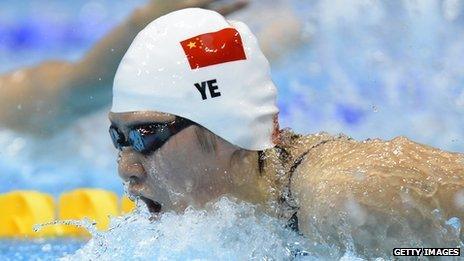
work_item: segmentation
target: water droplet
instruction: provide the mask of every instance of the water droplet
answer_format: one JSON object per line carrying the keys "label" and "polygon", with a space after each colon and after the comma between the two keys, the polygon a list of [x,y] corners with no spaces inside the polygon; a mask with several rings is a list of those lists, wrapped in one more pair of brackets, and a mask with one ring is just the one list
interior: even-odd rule
{"label": "water droplet", "polygon": [[52,248],[51,244],[46,244],[42,246],[41,250],[44,252],[50,252]]}

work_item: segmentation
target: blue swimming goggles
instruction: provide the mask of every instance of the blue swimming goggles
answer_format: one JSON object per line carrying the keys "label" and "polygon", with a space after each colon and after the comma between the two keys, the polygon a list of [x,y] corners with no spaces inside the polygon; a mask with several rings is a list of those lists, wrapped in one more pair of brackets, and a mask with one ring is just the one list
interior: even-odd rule
{"label": "blue swimming goggles", "polygon": [[192,125],[195,125],[195,123],[187,119],[180,117],[176,117],[174,121],[163,123],[148,123],[135,125],[131,127],[128,133],[128,137],[125,137],[123,133],[116,127],[112,125],[110,126],[109,131],[112,140],[115,147],[120,150],[124,147],[128,147],[131,146],[134,150],[143,154],[149,154],[160,148],[173,136],[182,130]]}

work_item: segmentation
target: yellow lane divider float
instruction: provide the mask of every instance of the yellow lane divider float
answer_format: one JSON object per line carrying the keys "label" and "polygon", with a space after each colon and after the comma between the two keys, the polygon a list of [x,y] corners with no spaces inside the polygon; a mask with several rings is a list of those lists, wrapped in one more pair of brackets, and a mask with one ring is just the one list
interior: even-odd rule
{"label": "yellow lane divider float", "polygon": [[84,236],[88,234],[84,229],[73,226],[65,225],[55,225],[45,226],[36,233],[32,228],[37,224],[42,224],[54,221],[58,218],[60,220],[77,220],[87,218],[96,222],[97,229],[104,230],[108,228],[109,224],[109,217],[130,212],[135,208],[135,204],[126,197],[123,197],[119,202],[116,194],[105,190],[97,189],[78,189],[64,193],[60,196],[58,205],[55,204],[53,197],[47,194],[34,191],[14,191],[0,195],[0,237],[35,237],[58,236]]}

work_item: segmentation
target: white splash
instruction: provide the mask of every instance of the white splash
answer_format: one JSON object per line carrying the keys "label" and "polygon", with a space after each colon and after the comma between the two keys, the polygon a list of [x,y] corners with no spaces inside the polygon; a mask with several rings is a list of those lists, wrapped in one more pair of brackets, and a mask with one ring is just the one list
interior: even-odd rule
{"label": "white splash", "polygon": [[286,228],[283,222],[263,214],[258,213],[253,205],[226,198],[222,198],[215,203],[210,205],[204,210],[187,209],[185,214],[165,213],[156,222],[150,222],[145,211],[141,211],[121,217],[113,219],[109,231],[105,232],[93,232],[92,239],[82,248],[72,255],[65,256],[61,260],[127,260],[131,259],[142,260],[289,260],[299,253],[306,253],[305,259],[315,259],[324,252],[320,247],[310,246],[306,240],[294,232]]}

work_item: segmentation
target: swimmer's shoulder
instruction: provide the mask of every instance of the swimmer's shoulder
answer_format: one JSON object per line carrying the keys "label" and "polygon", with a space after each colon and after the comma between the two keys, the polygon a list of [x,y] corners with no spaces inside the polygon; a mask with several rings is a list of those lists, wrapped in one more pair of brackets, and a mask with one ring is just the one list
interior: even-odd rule
{"label": "swimmer's shoulder", "polygon": [[280,146],[290,153],[292,157],[291,158],[295,159],[304,154],[318,147],[324,146],[325,144],[330,143],[337,141],[340,143],[353,143],[357,142],[350,137],[343,134],[333,135],[326,132],[320,132],[312,134],[297,134],[292,130],[288,128],[281,130],[280,139],[281,143],[278,147]]}
{"label": "swimmer's shoulder", "polygon": [[305,149],[309,149],[294,172],[294,177],[304,178],[305,182],[301,180],[294,182],[308,183],[308,179],[315,178],[319,180],[329,180],[338,177],[350,178],[356,177],[357,173],[369,173],[373,175],[385,176],[394,174],[403,177],[411,176],[419,179],[432,180],[438,184],[453,184],[460,187],[464,186],[464,154],[447,151],[413,141],[402,135],[389,140],[377,139],[369,139],[358,141],[343,135],[330,135],[326,133],[321,133],[299,137],[298,141],[303,144]]}
{"label": "swimmer's shoulder", "polygon": [[298,134],[289,129],[283,129],[280,134],[281,144],[275,147],[281,146],[288,155],[286,167],[291,172],[316,173],[320,175],[324,173],[337,173],[352,172],[361,169],[378,169],[384,172],[394,171],[398,168],[412,169],[425,173],[429,176],[433,173],[442,180],[446,180],[455,175],[464,171],[464,154],[446,151],[413,141],[403,136],[396,137],[390,140],[374,139],[356,140],[344,134],[332,135],[326,132],[304,135]]}
{"label": "swimmer's shoulder", "polygon": [[[326,132],[321,132],[313,134],[299,134],[288,128],[280,130],[279,138],[280,142],[276,145],[274,149],[268,151],[267,155],[271,158],[278,158],[281,163],[282,161],[285,171],[291,179],[294,172],[302,168],[301,165],[308,165],[309,164],[307,160],[312,154],[317,153],[319,148],[323,148],[335,142],[340,143],[336,146],[351,146],[348,144],[357,142],[344,134],[332,135]],[[307,168],[307,166],[302,167]]]}

